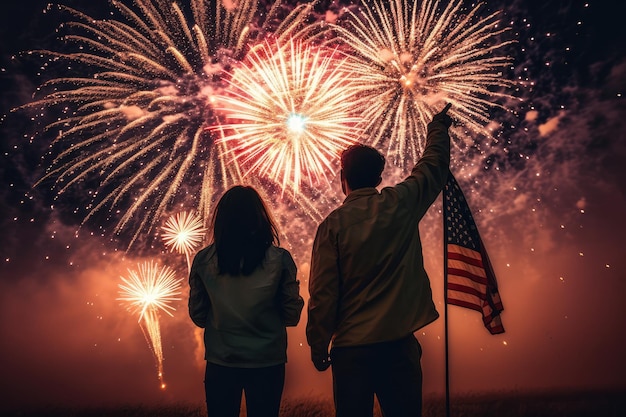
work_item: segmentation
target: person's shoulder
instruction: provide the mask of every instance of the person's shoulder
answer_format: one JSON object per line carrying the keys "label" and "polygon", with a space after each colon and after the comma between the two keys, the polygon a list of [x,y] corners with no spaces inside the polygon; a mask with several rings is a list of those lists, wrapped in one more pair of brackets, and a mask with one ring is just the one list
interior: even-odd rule
{"label": "person's shoulder", "polygon": [[319,226],[331,224],[337,220],[342,214],[342,212],[347,211],[345,210],[350,210],[350,208],[349,204],[344,203],[336,207],[320,222]]}
{"label": "person's shoulder", "polygon": [[290,252],[285,248],[278,246],[272,245],[268,248],[268,252],[272,255],[278,257],[287,257],[291,258],[292,257]]}
{"label": "person's shoulder", "polygon": [[202,249],[196,254],[198,255],[206,255],[214,251],[215,245],[213,244],[211,244]]}
{"label": "person's shoulder", "polygon": [[268,249],[266,255],[266,262],[277,264],[290,265],[295,263],[291,254],[287,249],[279,246],[271,245]]}
{"label": "person's shoulder", "polygon": [[350,212],[350,208],[347,204],[342,204],[334,209],[318,224],[316,232],[316,236],[323,235],[333,234],[340,229],[340,225],[344,222],[341,220],[351,216],[345,213]]}
{"label": "person's shoulder", "polygon": [[199,264],[208,263],[215,253],[215,249],[214,244],[212,244],[202,249],[195,255],[193,264]]}

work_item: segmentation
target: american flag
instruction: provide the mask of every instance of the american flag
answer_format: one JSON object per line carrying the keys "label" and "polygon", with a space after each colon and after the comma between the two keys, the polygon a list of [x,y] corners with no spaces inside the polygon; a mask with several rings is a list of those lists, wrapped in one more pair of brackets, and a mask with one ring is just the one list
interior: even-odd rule
{"label": "american flag", "polygon": [[449,173],[448,181],[444,189],[444,233],[446,268],[446,303],[476,310],[482,313],[484,324],[491,334],[499,334],[504,332],[500,314],[504,310],[500,297],[494,272],[467,202],[460,188],[453,175]]}

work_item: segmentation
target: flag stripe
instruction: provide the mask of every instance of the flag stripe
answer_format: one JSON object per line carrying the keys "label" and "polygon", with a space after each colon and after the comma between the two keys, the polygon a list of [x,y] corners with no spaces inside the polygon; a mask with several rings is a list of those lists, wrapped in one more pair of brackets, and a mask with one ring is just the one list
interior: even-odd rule
{"label": "flag stripe", "polygon": [[450,274],[464,276],[475,281],[487,285],[487,278],[485,270],[477,267],[456,261],[448,261],[448,273]]}
{"label": "flag stripe", "polygon": [[482,266],[482,256],[480,252],[475,250],[470,249],[465,247],[449,243],[448,248],[449,253],[453,253],[456,254],[479,261]]}
{"label": "flag stripe", "polygon": [[449,250],[448,255],[448,259],[451,260],[456,260],[471,265],[481,268],[483,268],[482,260],[469,257],[466,256],[462,254],[454,252]]}
{"label": "flag stripe", "polygon": [[450,279],[448,282],[448,290],[460,291],[468,293],[480,298],[482,300],[486,300],[485,290],[486,286],[480,286],[480,287],[469,285],[465,285],[465,283],[450,282]]}
{"label": "flag stripe", "polygon": [[449,297],[447,301],[449,304],[458,306],[482,312],[482,308],[474,303],[463,300],[458,299]]}
{"label": "flag stripe", "polygon": [[494,316],[485,317],[484,316],[483,321],[485,325],[492,334],[504,333],[504,328],[502,324],[501,318],[498,312],[498,315]]}
{"label": "flag stripe", "polygon": [[481,297],[475,296],[463,291],[456,291],[453,289],[448,290],[448,296],[447,301],[451,304],[460,306],[482,312],[486,323],[493,318],[493,309],[486,300]]}
{"label": "flag stripe", "polygon": [[466,303],[471,303],[476,306],[476,308],[482,311],[486,302],[486,298],[484,294],[479,294],[474,291],[468,291],[464,288],[460,288],[452,286],[450,286],[448,290],[448,298],[451,299]]}
{"label": "flag stripe", "polygon": [[478,281],[469,277],[462,273],[458,274],[453,274],[454,271],[449,270],[448,275],[448,283],[452,285],[457,285],[470,288],[475,288],[479,290],[483,293],[486,293],[487,289],[487,282],[484,280]]}

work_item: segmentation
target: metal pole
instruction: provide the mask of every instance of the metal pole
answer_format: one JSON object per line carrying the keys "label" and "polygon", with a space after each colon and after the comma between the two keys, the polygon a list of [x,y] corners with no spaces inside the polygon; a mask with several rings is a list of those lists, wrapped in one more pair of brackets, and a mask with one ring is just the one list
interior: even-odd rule
{"label": "metal pole", "polygon": [[[448,185],[447,181],[442,194],[443,233],[444,265],[443,271],[444,273],[444,312],[445,362],[445,401],[446,417],[450,417],[450,392],[449,369],[449,343],[448,320],[448,305],[447,298],[448,276],[448,260],[447,239],[448,235],[446,217],[446,206],[447,208],[446,193]],[[453,174],[449,173],[450,177]]]}

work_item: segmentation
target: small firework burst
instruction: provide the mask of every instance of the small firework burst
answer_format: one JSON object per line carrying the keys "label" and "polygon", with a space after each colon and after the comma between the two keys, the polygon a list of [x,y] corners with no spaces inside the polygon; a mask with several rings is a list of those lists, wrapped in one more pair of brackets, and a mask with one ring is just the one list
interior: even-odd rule
{"label": "small firework burst", "polygon": [[162,228],[163,232],[162,237],[165,244],[172,251],[176,250],[179,253],[185,255],[188,267],[190,270],[190,255],[195,248],[203,241],[206,230],[203,224],[203,220],[195,213],[183,211],[170,217]]}
{"label": "small firework burst", "polygon": [[162,228],[164,233],[162,235],[165,245],[173,251],[175,250],[179,253],[184,254],[188,254],[201,243],[205,235],[206,230],[204,227],[202,219],[195,213],[183,211],[170,217]]}

